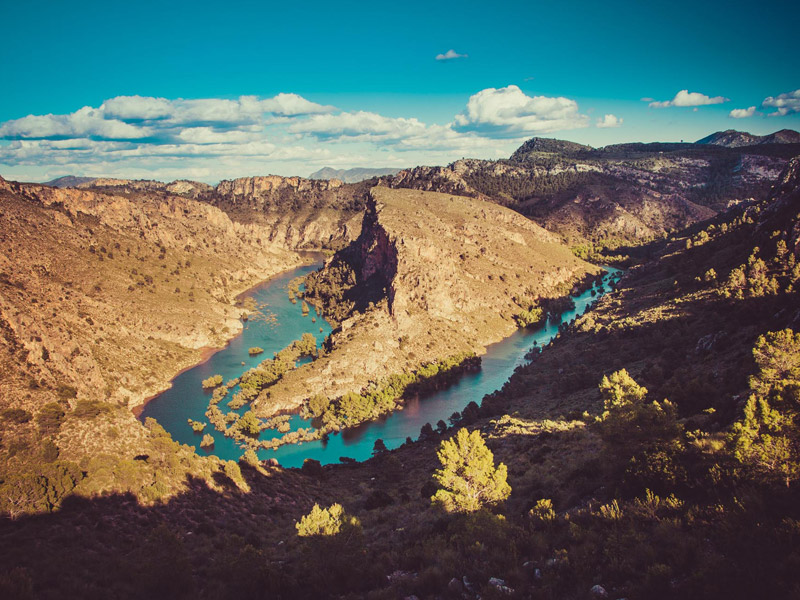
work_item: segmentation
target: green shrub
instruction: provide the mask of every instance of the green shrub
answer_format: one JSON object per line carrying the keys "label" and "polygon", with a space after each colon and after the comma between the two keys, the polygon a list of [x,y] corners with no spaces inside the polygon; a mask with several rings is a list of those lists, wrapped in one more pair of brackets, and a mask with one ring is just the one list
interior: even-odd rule
{"label": "green shrub", "polygon": [[202,381],[202,387],[205,389],[211,389],[215,388],[219,386],[223,383],[223,376],[218,374]]}
{"label": "green shrub", "polygon": [[79,418],[92,419],[104,414],[108,414],[112,411],[112,407],[108,404],[102,401],[96,400],[79,400],[73,412],[74,416]]}
{"label": "green shrub", "polygon": [[335,536],[343,533],[350,534],[361,531],[360,521],[355,517],[346,514],[341,504],[336,503],[327,508],[322,508],[316,503],[310,513],[302,517],[295,525],[298,537],[327,536]]}
{"label": "green shrub", "polygon": [[207,424],[199,421],[195,421],[191,419],[187,419],[189,425],[195,433],[199,433],[203,432]]}
{"label": "green shrub", "polygon": [[59,428],[66,414],[61,405],[57,402],[50,402],[42,407],[36,417],[37,424],[42,432],[46,434],[55,433]]}
{"label": "green shrub", "polygon": [[11,423],[20,424],[29,422],[34,416],[28,411],[20,408],[7,408],[0,411],[0,416],[6,421]]}
{"label": "green shrub", "polygon": [[519,327],[524,328],[528,328],[540,325],[544,317],[544,311],[540,308],[534,306],[527,310],[524,310],[516,314],[514,317]]}

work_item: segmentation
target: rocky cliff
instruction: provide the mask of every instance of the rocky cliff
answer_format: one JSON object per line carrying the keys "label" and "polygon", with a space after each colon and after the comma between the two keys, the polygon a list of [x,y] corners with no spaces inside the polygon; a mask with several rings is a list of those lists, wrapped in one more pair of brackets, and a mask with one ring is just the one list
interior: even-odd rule
{"label": "rocky cliff", "polygon": [[554,235],[511,210],[480,200],[438,193],[379,187],[372,189],[360,236],[349,246],[332,257],[321,271],[307,278],[307,299],[316,304],[339,326],[330,339],[330,350],[324,357],[289,374],[256,405],[262,415],[298,406],[317,391],[334,397],[425,362],[467,351],[482,353],[487,345],[508,336],[516,327],[513,316],[545,298],[566,295],[577,281],[599,269],[577,259]]}
{"label": "rocky cliff", "polygon": [[248,177],[222,181],[216,186],[188,180],[179,180],[167,183],[157,181],[96,178],[77,184],[78,189],[97,191],[117,196],[134,197],[147,194],[164,198],[178,196],[198,200],[223,210],[234,222],[263,228],[264,239],[290,250],[338,249],[351,241],[358,235],[367,187],[363,185],[347,185],[338,180],[320,181],[295,177],[270,176]]}

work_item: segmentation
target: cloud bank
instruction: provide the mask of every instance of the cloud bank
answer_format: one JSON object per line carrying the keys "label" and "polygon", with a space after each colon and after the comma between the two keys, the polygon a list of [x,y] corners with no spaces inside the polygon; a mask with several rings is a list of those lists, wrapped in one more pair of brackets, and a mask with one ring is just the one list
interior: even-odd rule
{"label": "cloud bank", "polygon": [[773,108],[777,110],[768,114],[768,116],[785,116],[791,114],[800,113],[800,88],[791,92],[781,94],[776,97],[767,97],[761,105],[765,108]]}
{"label": "cloud bank", "polygon": [[[272,97],[243,96],[236,98],[172,99],[134,95],[109,98],[96,107],[86,106],[68,114],[30,115],[0,123],[0,173],[42,180],[67,173],[102,176],[165,178],[192,177],[208,181],[247,174],[264,174],[276,168],[279,172],[305,173],[325,165],[351,166],[377,163],[388,166],[446,163],[466,155],[493,158],[508,156],[525,138],[589,126],[589,117],[580,111],[577,101],[561,96],[527,96],[519,87],[512,85],[502,88],[487,88],[471,96],[462,111],[446,124],[426,123],[413,116],[388,116],[369,111],[345,111],[286,92]],[[598,127],[618,127],[623,120],[608,114],[597,122]]]}

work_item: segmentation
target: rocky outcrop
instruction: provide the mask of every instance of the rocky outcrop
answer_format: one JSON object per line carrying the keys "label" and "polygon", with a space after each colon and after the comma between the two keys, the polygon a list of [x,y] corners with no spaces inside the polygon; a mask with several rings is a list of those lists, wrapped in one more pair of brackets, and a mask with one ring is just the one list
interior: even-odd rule
{"label": "rocky outcrop", "polygon": [[[167,184],[157,181],[102,178],[91,178],[75,185],[78,189],[122,197],[138,198],[143,194],[149,194],[164,201],[176,196],[200,201],[225,212],[235,224],[259,228],[261,238],[290,250],[339,249],[358,236],[367,187],[356,185],[345,185],[338,181],[316,181],[297,177],[263,176],[221,181],[216,187],[190,180],[177,180]],[[79,178],[63,178],[65,184]],[[60,180],[56,180],[56,187],[62,187]]]}
{"label": "rocky outcrop", "polygon": [[258,209],[275,208],[288,201],[293,201],[296,194],[304,194],[314,197],[320,196],[328,192],[342,187],[343,183],[338,180],[315,180],[296,177],[271,176],[249,177],[221,181],[216,187],[216,193],[223,200],[233,204],[245,204]]}
{"label": "rocky outcrop", "polygon": [[330,339],[329,354],[290,373],[256,404],[262,414],[298,407],[306,398],[318,392],[334,397],[425,362],[471,351],[482,353],[487,345],[505,337],[517,328],[513,316],[545,298],[566,295],[578,279],[599,269],[577,259],[556,237],[515,212],[485,201],[446,194],[379,187],[372,189],[360,236],[349,246],[332,257],[321,271],[307,279],[307,300],[318,305],[338,327]]}

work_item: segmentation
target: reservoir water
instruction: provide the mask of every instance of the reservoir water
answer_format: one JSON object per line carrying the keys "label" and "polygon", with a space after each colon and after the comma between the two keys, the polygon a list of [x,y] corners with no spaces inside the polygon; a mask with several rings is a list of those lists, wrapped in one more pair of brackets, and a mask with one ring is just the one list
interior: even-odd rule
{"label": "reservoir water", "polygon": [[[178,375],[170,388],[149,402],[143,409],[139,418],[153,417],[179,442],[195,446],[200,454],[213,454],[225,459],[237,459],[245,452],[235,441],[222,435],[209,424],[202,434],[194,434],[186,419],[208,422],[205,413],[211,394],[202,389],[202,381],[216,374],[222,375],[224,381],[232,380],[301,337],[303,333],[313,333],[319,344],[331,331],[330,325],[315,313],[313,307],[307,316],[303,316],[300,301],[294,304],[289,299],[287,286],[291,280],[319,268],[319,263],[297,268],[271,279],[245,293],[275,318],[250,320],[244,323],[243,332],[205,362]],[[259,450],[260,459],[276,458],[283,467],[299,467],[307,457],[325,464],[340,462],[341,456],[363,461],[370,457],[376,440],[381,438],[389,450],[400,446],[408,438],[417,439],[424,424],[429,423],[435,427],[438,421],[447,419],[472,401],[480,404],[483,397],[501,388],[518,366],[528,362],[524,355],[535,345],[544,347],[555,337],[561,324],[571,322],[610,289],[611,280],[620,270],[605,266],[606,272],[602,282],[592,289],[573,297],[575,308],[564,312],[558,319],[548,321],[545,326],[531,330],[521,329],[499,342],[488,346],[479,372],[466,374],[450,387],[427,397],[406,400],[404,409],[380,419],[345,432],[330,435],[327,440],[285,445],[275,450]],[[293,414],[290,420],[292,430],[311,427],[311,423]],[[207,450],[198,447],[205,432],[213,435],[216,444]],[[250,357],[248,349],[254,346],[264,348],[264,354]],[[261,433],[262,439],[280,436],[273,429]],[[220,408],[227,412],[226,403],[237,389],[233,389],[227,398],[220,403]]]}

